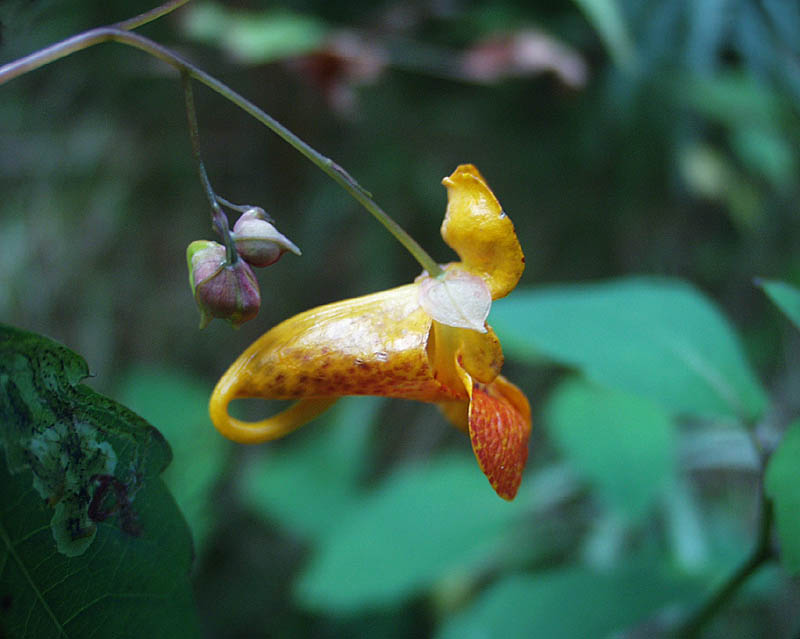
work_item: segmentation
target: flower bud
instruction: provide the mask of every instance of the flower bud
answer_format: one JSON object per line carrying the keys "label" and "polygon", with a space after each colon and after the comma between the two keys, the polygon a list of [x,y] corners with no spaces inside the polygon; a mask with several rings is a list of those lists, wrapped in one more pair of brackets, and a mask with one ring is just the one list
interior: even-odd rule
{"label": "flower bud", "polygon": [[213,241],[199,240],[191,243],[187,249],[190,285],[201,314],[200,329],[205,328],[214,317],[226,320],[236,327],[255,317],[260,307],[260,297],[259,286],[251,267],[247,263],[240,259],[233,264],[227,263],[225,246]]}
{"label": "flower bud", "polygon": [[262,208],[252,207],[242,214],[236,222],[232,234],[238,252],[251,266],[264,267],[277,261],[285,251],[289,251],[297,255],[301,254],[299,248],[276,229]]}

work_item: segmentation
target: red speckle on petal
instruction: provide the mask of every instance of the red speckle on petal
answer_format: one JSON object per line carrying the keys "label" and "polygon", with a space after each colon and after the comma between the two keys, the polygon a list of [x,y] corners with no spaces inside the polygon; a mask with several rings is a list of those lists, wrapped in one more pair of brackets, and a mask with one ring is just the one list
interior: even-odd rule
{"label": "red speckle on petal", "polygon": [[528,455],[528,440],[530,432],[530,423],[527,417],[520,412],[508,398],[488,387],[476,383],[473,390],[469,413],[469,429],[472,446],[480,467],[499,496],[507,500],[512,500],[516,495]]}

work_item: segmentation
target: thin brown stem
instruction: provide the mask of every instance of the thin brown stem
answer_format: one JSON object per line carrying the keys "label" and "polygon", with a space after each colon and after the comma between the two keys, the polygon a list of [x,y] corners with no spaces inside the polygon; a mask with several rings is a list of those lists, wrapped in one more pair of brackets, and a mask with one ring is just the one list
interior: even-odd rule
{"label": "thin brown stem", "polygon": [[227,216],[221,208],[208,176],[202,158],[199,130],[190,75],[185,71],[181,71],[181,78],[185,100],[185,106],[189,128],[192,150],[201,183],[212,210],[212,223],[215,229],[222,239],[226,248],[226,259],[228,264],[233,264],[239,259],[230,230]]}

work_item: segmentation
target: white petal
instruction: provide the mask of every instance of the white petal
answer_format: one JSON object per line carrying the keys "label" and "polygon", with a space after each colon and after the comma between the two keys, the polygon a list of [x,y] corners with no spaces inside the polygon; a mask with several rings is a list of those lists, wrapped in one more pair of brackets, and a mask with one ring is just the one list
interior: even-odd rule
{"label": "white petal", "polygon": [[449,326],[472,329],[482,333],[487,333],[485,322],[490,310],[492,301],[489,289],[482,278],[463,271],[453,270],[447,272],[442,280],[426,277],[420,281],[419,294],[419,302],[422,308],[436,321]]}

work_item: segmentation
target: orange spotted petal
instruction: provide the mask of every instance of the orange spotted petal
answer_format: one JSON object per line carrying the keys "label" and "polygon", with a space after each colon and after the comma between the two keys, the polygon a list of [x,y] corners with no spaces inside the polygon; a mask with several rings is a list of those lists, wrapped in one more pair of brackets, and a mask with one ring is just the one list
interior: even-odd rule
{"label": "orange spotted petal", "polygon": [[[227,437],[243,443],[255,443],[279,437],[313,418],[332,403],[331,398],[347,395],[374,395],[428,401],[467,400],[466,391],[458,378],[436,376],[426,351],[432,320],[420,307],[418,301],[418,285],[410,284],[378,293],[338,302],[306,311],[277,325],[252,344],[231,366],[217,384],[210,401],[210,413],[215,426]],[[229,402],[236,398],[302,399],[284,413],[263,421],[250,423],[234,419],[227,412]]]}
{"label": "orange spotted petal", "polygon": [[474,165],[460,165],[451,175],[443,180],[448,192],[448,202],[446,214],[441,230],[442,237],[448,245],[456,251],[466,269],[484,279],[489,287],[493,299],[501,298],[513,290],[523,273],[525,260],[512,223],[482,176]]}
{"label": "orange spotted petal", "polygon": [[[465,370],[461,375],[470,397],[468,416],[468,428],[473,450],[480,467],[499,496],[511,501],[516,495],[528,457],[528,443],[531,427],[530,405],[521,390],[502,376],[498,376],[490,385],[473,382]],[[449,417],[453,413],[444,412]]]}

